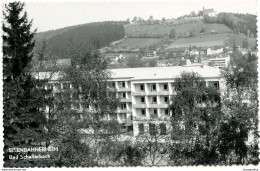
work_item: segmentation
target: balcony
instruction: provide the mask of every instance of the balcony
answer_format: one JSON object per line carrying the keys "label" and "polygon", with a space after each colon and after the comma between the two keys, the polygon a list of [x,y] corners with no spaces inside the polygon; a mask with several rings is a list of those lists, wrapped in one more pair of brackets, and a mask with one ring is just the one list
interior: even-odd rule
{"label": "balcony", "polygon": [[157,95],[170,95],[170,92],[168,91],[159,91],[158,90]]}
{"label": "balcony", "polygon": [[148,106],[145,104],[133,104],[133,108],[146,108]]}
{"label": "balcony", "polygon": [[120,99],[120,102],[132,102],[132,99]]}
{"label": "balcony", "polygon": [[145,94],[150,95],[158,95],[158,92],[156,91],[149,91]]}
{"label": "balcony", "polygon": [[144,96],[146,94],[145,91],[135,91],[137,92],[132,92],[132,95],[135,96]]}
{"label": "balcony", "polygon": [[148,104],[147,107],[150,108],[168,108],[168,104]]}
{"label": "balcony", "polygon": [[121,123],[127,123],[127,119],[119,119],[118,122]]}
{"label": "balcony", "polygon": [[131,92],[131,88],[127,88],[119,87],[117,90],[117,92]]}
{"label": "balcony", "polygon": [[132,110],[130,109],[119,109],[118,108],[117,113],[132,113]]}

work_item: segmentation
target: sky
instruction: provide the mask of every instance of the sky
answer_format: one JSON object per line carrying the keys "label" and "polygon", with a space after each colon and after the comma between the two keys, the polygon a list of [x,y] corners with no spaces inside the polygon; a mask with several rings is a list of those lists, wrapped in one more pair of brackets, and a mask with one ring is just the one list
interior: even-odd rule
{"label": "sky", "polygon": [[47,2],[39,1],[25,1],[25,10],[27,11],[29,19],[33,19],[33,28],[37,28],[37,32],[52,30],[69,26],[93,22],[117,20],[125,20],[130,17],[131,21],[135,15],[144,19],[148,19],[152,15],[154,19],[162,19],[163,16],[167,19],[176,18],[183,15],[188,14],[192,11],[202,10],[202,8],[214,8],[218,12],[228,12],[256,14],[256,0],[167,0],[126,0],[122,1],[116,0],[106,0],[70,1],[63,1],[59,0],[54,2],[46,1]]}

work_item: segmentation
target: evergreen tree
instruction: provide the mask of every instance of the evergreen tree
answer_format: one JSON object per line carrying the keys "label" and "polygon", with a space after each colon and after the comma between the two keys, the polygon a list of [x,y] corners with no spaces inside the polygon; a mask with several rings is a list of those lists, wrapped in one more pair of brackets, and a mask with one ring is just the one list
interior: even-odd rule
{"label": "evergreen tree", "polygon": [[4,18],[3,31],[3,83],[4,81],[3,90],[4,116],[4,156],[5,166],[28,166],[32,164],[23,160],[9,160],[9,155],[18,155],[21,153],[10,153],[8,148],[29,147],[40,142],[44,132],[44,128],[43,124],[45,121],[45,116],[42,110],[47,99],[44,99],[44,81],[38,81],[31,75],[29,66],[33,56],[32,52],[35,42],[33,41],[33,37],[36,31],[31,32],[32,21],[28,22],[26,11],[22,16],[21,14],[23,10],[24,4],[19,2],[13,2],[5,5],[5,10],[3,13]]}

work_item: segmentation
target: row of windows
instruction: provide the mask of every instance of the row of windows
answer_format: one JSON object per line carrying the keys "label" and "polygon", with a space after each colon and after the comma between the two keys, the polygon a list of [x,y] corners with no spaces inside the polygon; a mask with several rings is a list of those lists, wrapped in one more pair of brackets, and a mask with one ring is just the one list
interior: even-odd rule
{"label": "row of windows", "polygon": [[[155,96],[149,98],[151,104],[157,104],[157,97]],[[169,98],[170,97],[167,96],[163,97],[163,99],[164,103],[168,103]],[[145,101],[145,97],[143,96],[141,97],[140,98],[141,103],[143,103],[144,105]]]}
{"label": "row of windows", "polygon": [[73,89],[77,89],[79,88],[79,84],[75,83],[49,83],[46,85],[47,89],[53,89],[53,88],[61,90],[59,89],[62,89],[67,90],[71,88]]}
{"label": "row of windows", "polygon": [[[126,88],[126,82],[124,81],[119,81],[118,83],[118,87],[121,88]],[[116,86],[115,82],[112,82],[112,87],[115,88]]]}
{"label": "row of windows", "polygon": [[[149,91],[157,91],[157,87],[156,84],[151,84],[147,85],[149,86]],[[144,84],[140,84],[136,85],[139,86],[139,91],[145,91],[145,87]],[[168,91],[168,83],[164,83],[166,84],[163,84],[163,89],[164,91]]]}
{"label": "row of windows", "polygon": [[[157,91],[157,87],[155,83],[151,84],[148,84],[149,91]],[[137,84],[137,91],[145,91],[145,87],[144,84]],[[217,81],[210,81],[208,82],[210,86],[211,85],[212,85],[216,87],[217,88],[219,88],[219,82]],[[163,84],[163,89],[164,91],[168,91],[169,90],[168,87],[168,83],[164,83],[166,84]],[[206,85],[206,82],[201,83],[205,85]],[[174,87],[174,82],[173,85]]]}
{"label": "row of windows", "polygon": [[[158,132],[157,125],[152,123],[149,123],[149,133],[150,135],[154,135],[158,134]],[[166,130],[167,132],[166,125],[165,123],[161,123],[160,125],[159,123],[159,132],[160,130],[159,134],[162,135],[166,135]],[[141,135],[145,133],[144,125],[145,124],[142,123],[138,124],[138,129],[139,135]]]}
{"label": "row of windows", "polygon": [[[156,109],[150,109],[150,113],[151,115],[158,116],[158,110]],[[146,116],[146,109],[141,109],[141,114],[142,116]],[[169,110],[168,109],[164,109],[164,113],[165,115],[169,115]]]}

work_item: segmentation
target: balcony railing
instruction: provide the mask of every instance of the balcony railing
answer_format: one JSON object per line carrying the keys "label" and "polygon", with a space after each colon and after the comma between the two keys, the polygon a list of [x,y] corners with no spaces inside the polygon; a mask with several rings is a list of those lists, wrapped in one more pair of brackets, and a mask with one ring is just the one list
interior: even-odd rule
{"label": "balcony railing", "polygon": [[148,104],[147,107],[150,108],[168,108],[168,104]]}
{"label": "balcony railing", "polygon": [[127,88],[119,87],[117,90],[117,92],[131,92],[131,88]]}
{"label": "balcony railing", "polygon": [[131,113],[133,111],[130,109],[118,109],[117,112],[120,113]]}
{"label": "balcony railing", "polygon": [[142,96],[146,94],[145,91],[135,91],[137,92],[132,92],[132,95],[135,96]]}
{"label": "balcony railing", "polygon": [[132,99],[120,99],[120,102],[132,102]]}
{"label": "balcony railing", "polygon": [[170,92],[168,91],[158,91],[157,94],[160,95],[170,95]]}
{"label": "balcony railing", "polygon": [[145,104],[133,104],[133,108],[146,108],[148,106]]}
{"label": "balcony railing", "polygon": [[147,90],[146,95],[158,95],[158,92],[156,91],[148,91]]}
{"label": "balcony railing", "polygon": [[134,116],[133,121],[169,121],[170,119],[170,117],[153,117],[139,116]]}

